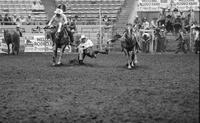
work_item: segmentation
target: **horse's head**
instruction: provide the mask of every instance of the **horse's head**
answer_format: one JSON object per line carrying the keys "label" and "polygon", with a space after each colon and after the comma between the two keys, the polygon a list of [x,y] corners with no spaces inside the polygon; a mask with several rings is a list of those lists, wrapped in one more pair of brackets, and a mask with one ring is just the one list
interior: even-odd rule
{"label": "horse's head", "polygon": [[126,38],[131,39],[133,34],[133,30],[131,25],[129,25],[126,30],[125,32]]}

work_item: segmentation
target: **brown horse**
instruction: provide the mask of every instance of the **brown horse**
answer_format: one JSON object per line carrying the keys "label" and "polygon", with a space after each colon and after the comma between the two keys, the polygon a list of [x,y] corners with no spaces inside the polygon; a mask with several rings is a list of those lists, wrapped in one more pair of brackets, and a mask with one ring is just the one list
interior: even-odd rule
{"label": "brown horse", "polygon": [[[67,25],[63,25],[61,29],[61,32],[59,33],[57,32],[57,28],[59,27],[55,26],[51,28],[47,27],[44,28],[46,32],[46,37],[52,40],[53,44],[53,66],[58,65],[62,65],[61,59],[62,61],[62,56],[64,52],[67,45],[70,45],[70,38],[68,34],[68,29]],[[57,52],[59,47],[60,49],[60,54],[57,62]]]}
{"label": "brown horse", "polygon": [[18,55],[19,54],[20,42],[20,35],[18,31],[14,30],[4,30],[4,38],[8,48],[8,54],[10,54],[10,43],[12,46],[12,53],[13,55],[17,54]]}
{"label": "brown horse", "polygon": [[133,29],[129,26],[123,34],[122,36],[116,35],[113,40],[110,41],[112,42],[119,41],[121,42],[121,46],[122,50],[125,54],[127,57],[127,63],[128,69],[130,69],[134,67],[135,67],[135,66],[137,62],[137,57],[136,53],[138,46],[137,38],[135,34],[133,33]]}

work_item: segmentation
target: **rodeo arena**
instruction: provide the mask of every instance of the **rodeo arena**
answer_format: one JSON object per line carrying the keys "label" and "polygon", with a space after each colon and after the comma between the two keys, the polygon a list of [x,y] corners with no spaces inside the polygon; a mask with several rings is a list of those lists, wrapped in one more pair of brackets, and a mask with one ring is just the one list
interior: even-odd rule
{"label": "rodeo arena", "polygon": [[0,123],[199,123],[199,64],[200,42],[200,26],[199,19],[200,5],[199,7],[200,0],[0,0]]}

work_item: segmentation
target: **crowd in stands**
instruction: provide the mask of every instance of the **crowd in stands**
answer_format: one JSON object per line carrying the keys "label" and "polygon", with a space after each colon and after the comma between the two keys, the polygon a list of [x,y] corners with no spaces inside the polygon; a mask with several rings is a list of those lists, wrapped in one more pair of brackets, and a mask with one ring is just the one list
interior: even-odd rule
{"label": "crowd in stands", "polygon": [[15,14],[12,15],[6,14],[4,16],[0,15],[0,25],[15,25],[19,26],[24,25],[29,25],[33,24],[32,18],[31,15],[29,15],[26,17],[25,17],[21,15],[22,16],[18,16]]}
{"label": "crowd in stands", "polygon": [[[195,19],[194,11],[191,9],[187,12],[180,11],[176,8],[172,9],[174,10],[168,9],[166,12],[164,7],[160,13],[159,12],[158,18],[152,18],[148,20],[146,17],[142,18],[139,18],[137,15],[133,23],[133,28],[137,30],[142,29],[144,29],[143,35],[141,31],[140,33],[139,36],[145,35],[145,29],[146,31],[150,30],[154,30],[154,34],[155,40],[154,38],[155,41],[157,37],[157,46],[156,51],[165,51],[166,47],[165,45],[166,41],[162,39],[165,39],[167,33],[170,32],[176,35],[177,35],[177,39],[175,41],[179,42],[178,43],[176,53],[182,51],[187,54],[187,50],[190,50],[190,44],[189,42],[191,37],[190,37],[189,33],[193,26],[198,28],[199,30],[199,22],[196,20]],[[193,41],[195,43],[194,46],[196,50],[198,46],[199,48],[199,38]],[[149,45],[148,42],[143,42],[144,45]],[[195,37],[195,35],[195,33],[193,36],[193,31],[191,36]],[[187,48],[185,50],[185,44]],[[199,32],[198,29],[197,32]],[[196,36],[196,37],[200,37],[198,36]],[[197,50],[194,51],[197,52]]]}
{"label": "crowd in stands", "polygon": [[32,16],[35,14],[38,14],[38,12],[44,12],[44,7],[39,1],[35,2],[35,0],[32,5],[32,14],[26,15],[27,16],[14,14],[13,15],[9,15],[8,13],[4,15],[1,15],[0,13],[0,25],[19,25],[17,26],[24,25],[34,25],[35,23],[35,21],[34,21]]}
{"label": "crowd in stands", "polygon": [[188,31],[188,27],[192,25],[193,24],[197,24],[199,23],[195,20],[194,13],[193,9],[189,9],[191,10],[188,12],[179,11],[177,8],[173,9],[174,10],[168,9],[167,12],[165,8],[163,8],[161,12],[159,14],[157,18],[152,18],[148,20],[146,17],[142,18],[140,18],[137,16],[133,23],[133,26],[137,26],[139,29],[143,29],[147,30],[150,29],[154,29],[160,27],[164,25],[166,27],[166,31],[169,32],[173,32],[176,27],[176,24],[182,25],[181,26],[182,29],[186,29],[186,31]]}

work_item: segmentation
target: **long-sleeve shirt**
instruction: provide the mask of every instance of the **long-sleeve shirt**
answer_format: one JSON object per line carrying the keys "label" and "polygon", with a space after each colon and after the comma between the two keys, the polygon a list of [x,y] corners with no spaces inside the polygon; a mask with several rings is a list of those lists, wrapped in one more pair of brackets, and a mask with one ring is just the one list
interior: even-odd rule
{"label": "long-sleeve shirt", "polygon": [[63,14],[62,13],[60,17],[58,17],[55,15],[52,17],[48,24],[49,25],[53,25],[51,24],[55,25],[53,24],[57,25],[58,23],[67,24],[68,22],[67,17]]}
{"label": "long-sleeve shirt", "polygon": [[78,47],[78,48],[85,49],[89,48],[90,47],[94,46],[93,42],[91,40],[87,39],[85,43],[80,43]]}

